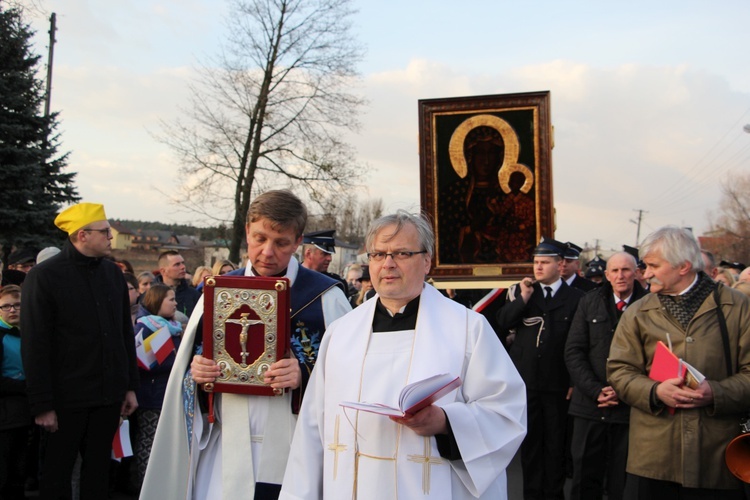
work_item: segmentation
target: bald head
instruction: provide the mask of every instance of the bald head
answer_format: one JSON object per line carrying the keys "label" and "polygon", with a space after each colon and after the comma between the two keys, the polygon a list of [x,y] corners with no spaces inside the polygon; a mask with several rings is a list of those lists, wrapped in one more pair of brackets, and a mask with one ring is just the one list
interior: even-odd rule
{"label": "bald head", "polygon": [[635,258],[631,255],[625,252],[619,252],[610,257],[607,261],[605,276],[610,283],[615,294],[619,299],[624,299],[630,296],[633,292],[635,276],[635,272],[637,264]]}
{"label": "bald head", "polygon": [[740,282],[750,283],[750,267],[746,267],[739,275],[739,277],[737,281]]}

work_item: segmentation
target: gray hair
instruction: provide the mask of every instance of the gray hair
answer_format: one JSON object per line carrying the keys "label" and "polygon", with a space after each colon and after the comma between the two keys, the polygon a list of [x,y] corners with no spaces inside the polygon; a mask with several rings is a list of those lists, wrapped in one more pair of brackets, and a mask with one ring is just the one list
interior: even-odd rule
{"label": "gray hair", "polygon": [[644,258],[653,252],[659,251],[664,259],[673,267],[677,267],[686,262],[691,263],[693,271],[702,271],[704,267],[701,251],[697,241],[689,230],[675,226],[666,226],[657,230],[645,238],[640,247],[640,255]]}
{"label": "gray hair", "polygon": [[431,224],[425,216],[420,214],[413,214],[403,210],[398,210],[395,214],[387,215],[373,221],[370,226],[366,238],[366,248],[368,252],[373,250],[372,246],[375,238],[380,231],[386,227],[392,225],[396,225],[395,235],[407,224],[414,226],[417,231],[419,242],[421,249],[426,251],[431,258],[433,253],[435,239]]}

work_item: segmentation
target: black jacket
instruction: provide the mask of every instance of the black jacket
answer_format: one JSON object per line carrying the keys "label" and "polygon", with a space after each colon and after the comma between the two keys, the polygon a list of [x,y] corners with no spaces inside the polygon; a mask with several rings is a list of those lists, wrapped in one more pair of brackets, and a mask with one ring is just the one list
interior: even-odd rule
{"label": "black jacket", "polygon": [[127,288],[121,271],[114,263],[106,259],[85,257],[67,240],[61,253],[34,267],[28,274],[23,287],[21,316],[22,354],[27,381],[27,390],[32,416],[60,408],[73,409],[107,405],[124,401],[125,391],[138,389],[138,380],[133,332]]}
{"label": "black jacket", "polygon": [[[618,312],[615,305],[612,286],[605,280],[602,286],[588,293],[581,299],[570,329],[565,350],[565,359],[574,389],[569,411],[570,415],[601,421],[617,423],[628,423],[630,408],[623,402],[612,408],[598,408],[597,400],[602,388],[610,385],[606,378],[606,363],[609,353],[611,342],[619,320]],[[647,294],[636,280],[629,306]]]}
{"label": "black jacket", "polygon": [[599,287],[597,283],[582,277],[580,275],[576,275],[574,279],[569,286],[576,288],[586,293]]}
{"label": "black jacket", "polygon": [[[561,286],[547,305],[540,283],[535,283],[533,292],[528,303],[524,304],[518,289],[514,300],[505,304],[497,314],[498,325],[501,330],[515,329],[516,335],[509,352],[511,358],[529,390],[544,391],[560,391],[569,389],[569,378],[564,361],[564,350],[569,328],[579,301],[583,294],[580,290],[570,287],[563,281]],[[544,321],[531,325],[524,324],[524,319],[538,318]]]}
{"label": "black jacket", "polygon": [[[5,430],[30,426],[32,422],[29,409],[26,393],[26,384],[25,380],[0,375],[0,430]],[[0,365],[1,373],[5,372],[5,368],[4,362],[5,356],[4,345],[5,335],[18,338],[20,336],[18,328],[14,328],[8,329],[0,325]],[[16,359],[14,365],[20,361]]]}

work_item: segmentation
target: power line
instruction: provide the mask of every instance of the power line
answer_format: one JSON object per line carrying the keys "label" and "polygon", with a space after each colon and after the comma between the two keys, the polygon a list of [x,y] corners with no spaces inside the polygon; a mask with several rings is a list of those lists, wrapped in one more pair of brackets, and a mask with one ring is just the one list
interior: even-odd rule
{"label": "power line", "polygon": [[714,154],[708,164],[703,163],[723,141],[733,132],[738,133],[739,125],[744,121],[745,117],[750,111],[750,106],[742,114],[727,130],[724,134],[693,166],[686,174],[659,195],[659,199],[663,200],[667,200],[675,194],[679,194],[682,189],[683,184],[691,181],[695,173],[701,171],[705,172],[705,168],[709,166],[732,144],[738,140],[740,134],[728,145],[723,148],[718,154]]}
{"label": "power line", "polygon": [[[692,188],[687,190],[678,197],[666,202],[662,202],[659,206],[663,210],[674,206],[682,202],[700,192],[706,189],[705,181],[707,181],[712,177],[720,177],[731,169],[726,168],[721,171],[722,167],[726,166],[732,162],[736,156],[740,155],[750,150],[750,140],[749,143],[739,150],[731,157],[715,169],[706,171],[701,177],[696,179],[696,182]],[[730,167],[750,161],[750,154],[736,163],[731,163]]]}

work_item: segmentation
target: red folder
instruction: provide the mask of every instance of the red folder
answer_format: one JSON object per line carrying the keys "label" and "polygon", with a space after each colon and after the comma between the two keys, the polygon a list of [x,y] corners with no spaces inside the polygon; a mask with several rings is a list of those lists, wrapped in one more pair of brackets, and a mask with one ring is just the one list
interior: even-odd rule
{"label": "red folder", "polygon": [[[662,342],[658,340],[649,375],[650,378],[659,382],[678,377],[682,379],[685,385],[692,389],[697,389],[700,384],[706,377],[691,365],[678,357]],[[671,407],[669,409],[670,414],[674,413],[675,409]]]}
{"label": "red folder", "polygon": [[659,382],[678,377],[684,380],[686,369],[685,363],[680,363],[680,359],[671,351],[668,348],[662,341],[658,341],[649,374],[650,378]]}

